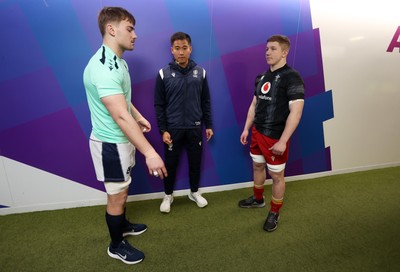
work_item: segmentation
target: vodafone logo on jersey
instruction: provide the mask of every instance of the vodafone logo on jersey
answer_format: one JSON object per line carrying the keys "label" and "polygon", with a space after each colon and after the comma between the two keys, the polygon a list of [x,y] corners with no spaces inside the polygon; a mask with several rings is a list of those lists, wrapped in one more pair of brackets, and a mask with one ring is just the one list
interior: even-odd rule
{"label": "vodafone logo on jersey", "polygon": [[269,82],[267,82],[263,84],[261,88],[261,92],[264,94],[267,94],[269,91],[271,87],[271,83]]}

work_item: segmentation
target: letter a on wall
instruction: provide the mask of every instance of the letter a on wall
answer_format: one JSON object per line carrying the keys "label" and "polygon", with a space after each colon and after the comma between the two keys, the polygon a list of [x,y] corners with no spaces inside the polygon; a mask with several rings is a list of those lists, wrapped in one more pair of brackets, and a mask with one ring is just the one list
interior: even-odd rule
{"label": "letter a on wall", "polygon": [[397,29],[396,33],[395,33],[391,42],[388,47],[387,52],[393,52],[394,48],[399,48],[399,54],[400,52],[400,43],[399,39],[400,35],[400,25]]}

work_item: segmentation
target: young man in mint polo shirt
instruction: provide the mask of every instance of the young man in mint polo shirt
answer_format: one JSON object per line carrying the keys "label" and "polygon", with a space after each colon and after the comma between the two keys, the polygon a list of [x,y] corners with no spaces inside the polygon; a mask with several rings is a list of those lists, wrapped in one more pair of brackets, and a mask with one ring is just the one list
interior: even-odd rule
{"label": "young man in mint polo shirt", "polygon": [[135,163],[135,153],[136,149],[145,156],[149,174],[162,178],[168,175],[163,161],[143,135],[143,132],[151,131],[151,125],[140,113],[131,102],[131,83],[128,66],[122,55],[126,50],[132,51],[137,37],[135,33],[135,20],[132,14],[120,7],[105,7],[100,12],[98,18],[98,25],[103,38],[103,44],[90,60],[85,69],[83,77],[89,107],[91,115],[92,131],[90,138],[90,149],[97,178],[104,183],[107,195],[106,221],[111,239],[107,252],[110,257],[118,259],[128,264],[134,264],[144,260],[144,254],[136,249],[122,238],[128,235],[137,235],[146,231],[147,226],[143,224],[134,224],[128,221],[125,215],[126,211],[125,206],[128,194],[128,190],[131,180],[130,172]]}

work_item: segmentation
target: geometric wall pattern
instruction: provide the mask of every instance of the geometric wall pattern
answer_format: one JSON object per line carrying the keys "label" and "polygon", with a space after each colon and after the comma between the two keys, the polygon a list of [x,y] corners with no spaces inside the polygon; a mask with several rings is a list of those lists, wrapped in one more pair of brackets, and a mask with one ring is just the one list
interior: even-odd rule
{"label": "geometric wall pattern", "polygon": [[[333,117],[332,92],[325,89],[319,30],[312,27],[309,1],[299,0],[258,0],[248,1],[206,0],[186,1],[174,0],[120,1],[83,1],[77,0],[43,1],[1,0],[0,5],[0,23],[4,26],[0,51],[0,155],[104,192],[103,185],[96,180],[89,152],[88,139],[91,128],[89,113],[82,78],[83,70],[91,56],[101,46],[101,38],[97,25],[97,13],[104,6],[122,6],[132,12],[136,19],[136,31],[138,38],[133,52],[125,52],[124,57],[130,67],[133,91],[132,102],[151,123],[154,129],[146,136],[162,156],[163,151],[161,138],[158,133],[153,106],[153,91],[158,70],[171,60],[169,38],[172,33],[178,31],[188,32],[192,37],[193,52],[191,57],[206,69],[210,86],[215,135],[211,141],[204,145],[201,186],[214,186],[249,181],[253,179],[248,146],[242,146],[239,141],[253,93],[255,76],[268,68],[265,59],[265,43],[268,36],[279,33],[289,36],[292,45],[287,64],[300,72],[306,84],[305,108],[301,122],[291,141],[291,148],[286,176],[305,174],[331,170],[330,149],[325,147],[323,127],[323,122]],[[163,191],[162,182],[148,175],[142,155],[137,153],[137,164],[132,173],[134,182],[130,189],[130,195]],[[187,161],[183,155],[176,186],[176,190],[188,188]]]}

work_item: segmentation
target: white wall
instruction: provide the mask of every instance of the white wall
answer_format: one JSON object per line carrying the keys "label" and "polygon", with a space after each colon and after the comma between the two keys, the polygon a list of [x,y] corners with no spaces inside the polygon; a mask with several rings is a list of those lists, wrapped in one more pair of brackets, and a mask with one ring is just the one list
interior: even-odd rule
{"label": "white wall", "polygon": [[47,210],[85,206],[106,204],[106,194],[100,191],[55,175],[33,167],[4,157],[0,157],[0,184],[1,188],[7,188],[10,190],[0,190],[0,196],[1,202],[9,204],[11,208],[4,209],[0,209],[0,215],[5,214],[43,210]]}
{"label": "white wall", "polygon": [[324,1],[320,0],[311,0],[311,11],[314,28],[320,29],[322,51],[326,89],[333,89],[334,118],[324,123],[326,145],[331,147],[332,165],[333,170],[353,169],[361,167],[380,165],[398,165],[400,161],[400,106],[400,54],[397,49],[390,53],[386,51],[400,23],[400,1],[384,0],[377,1],[345,0]]}

